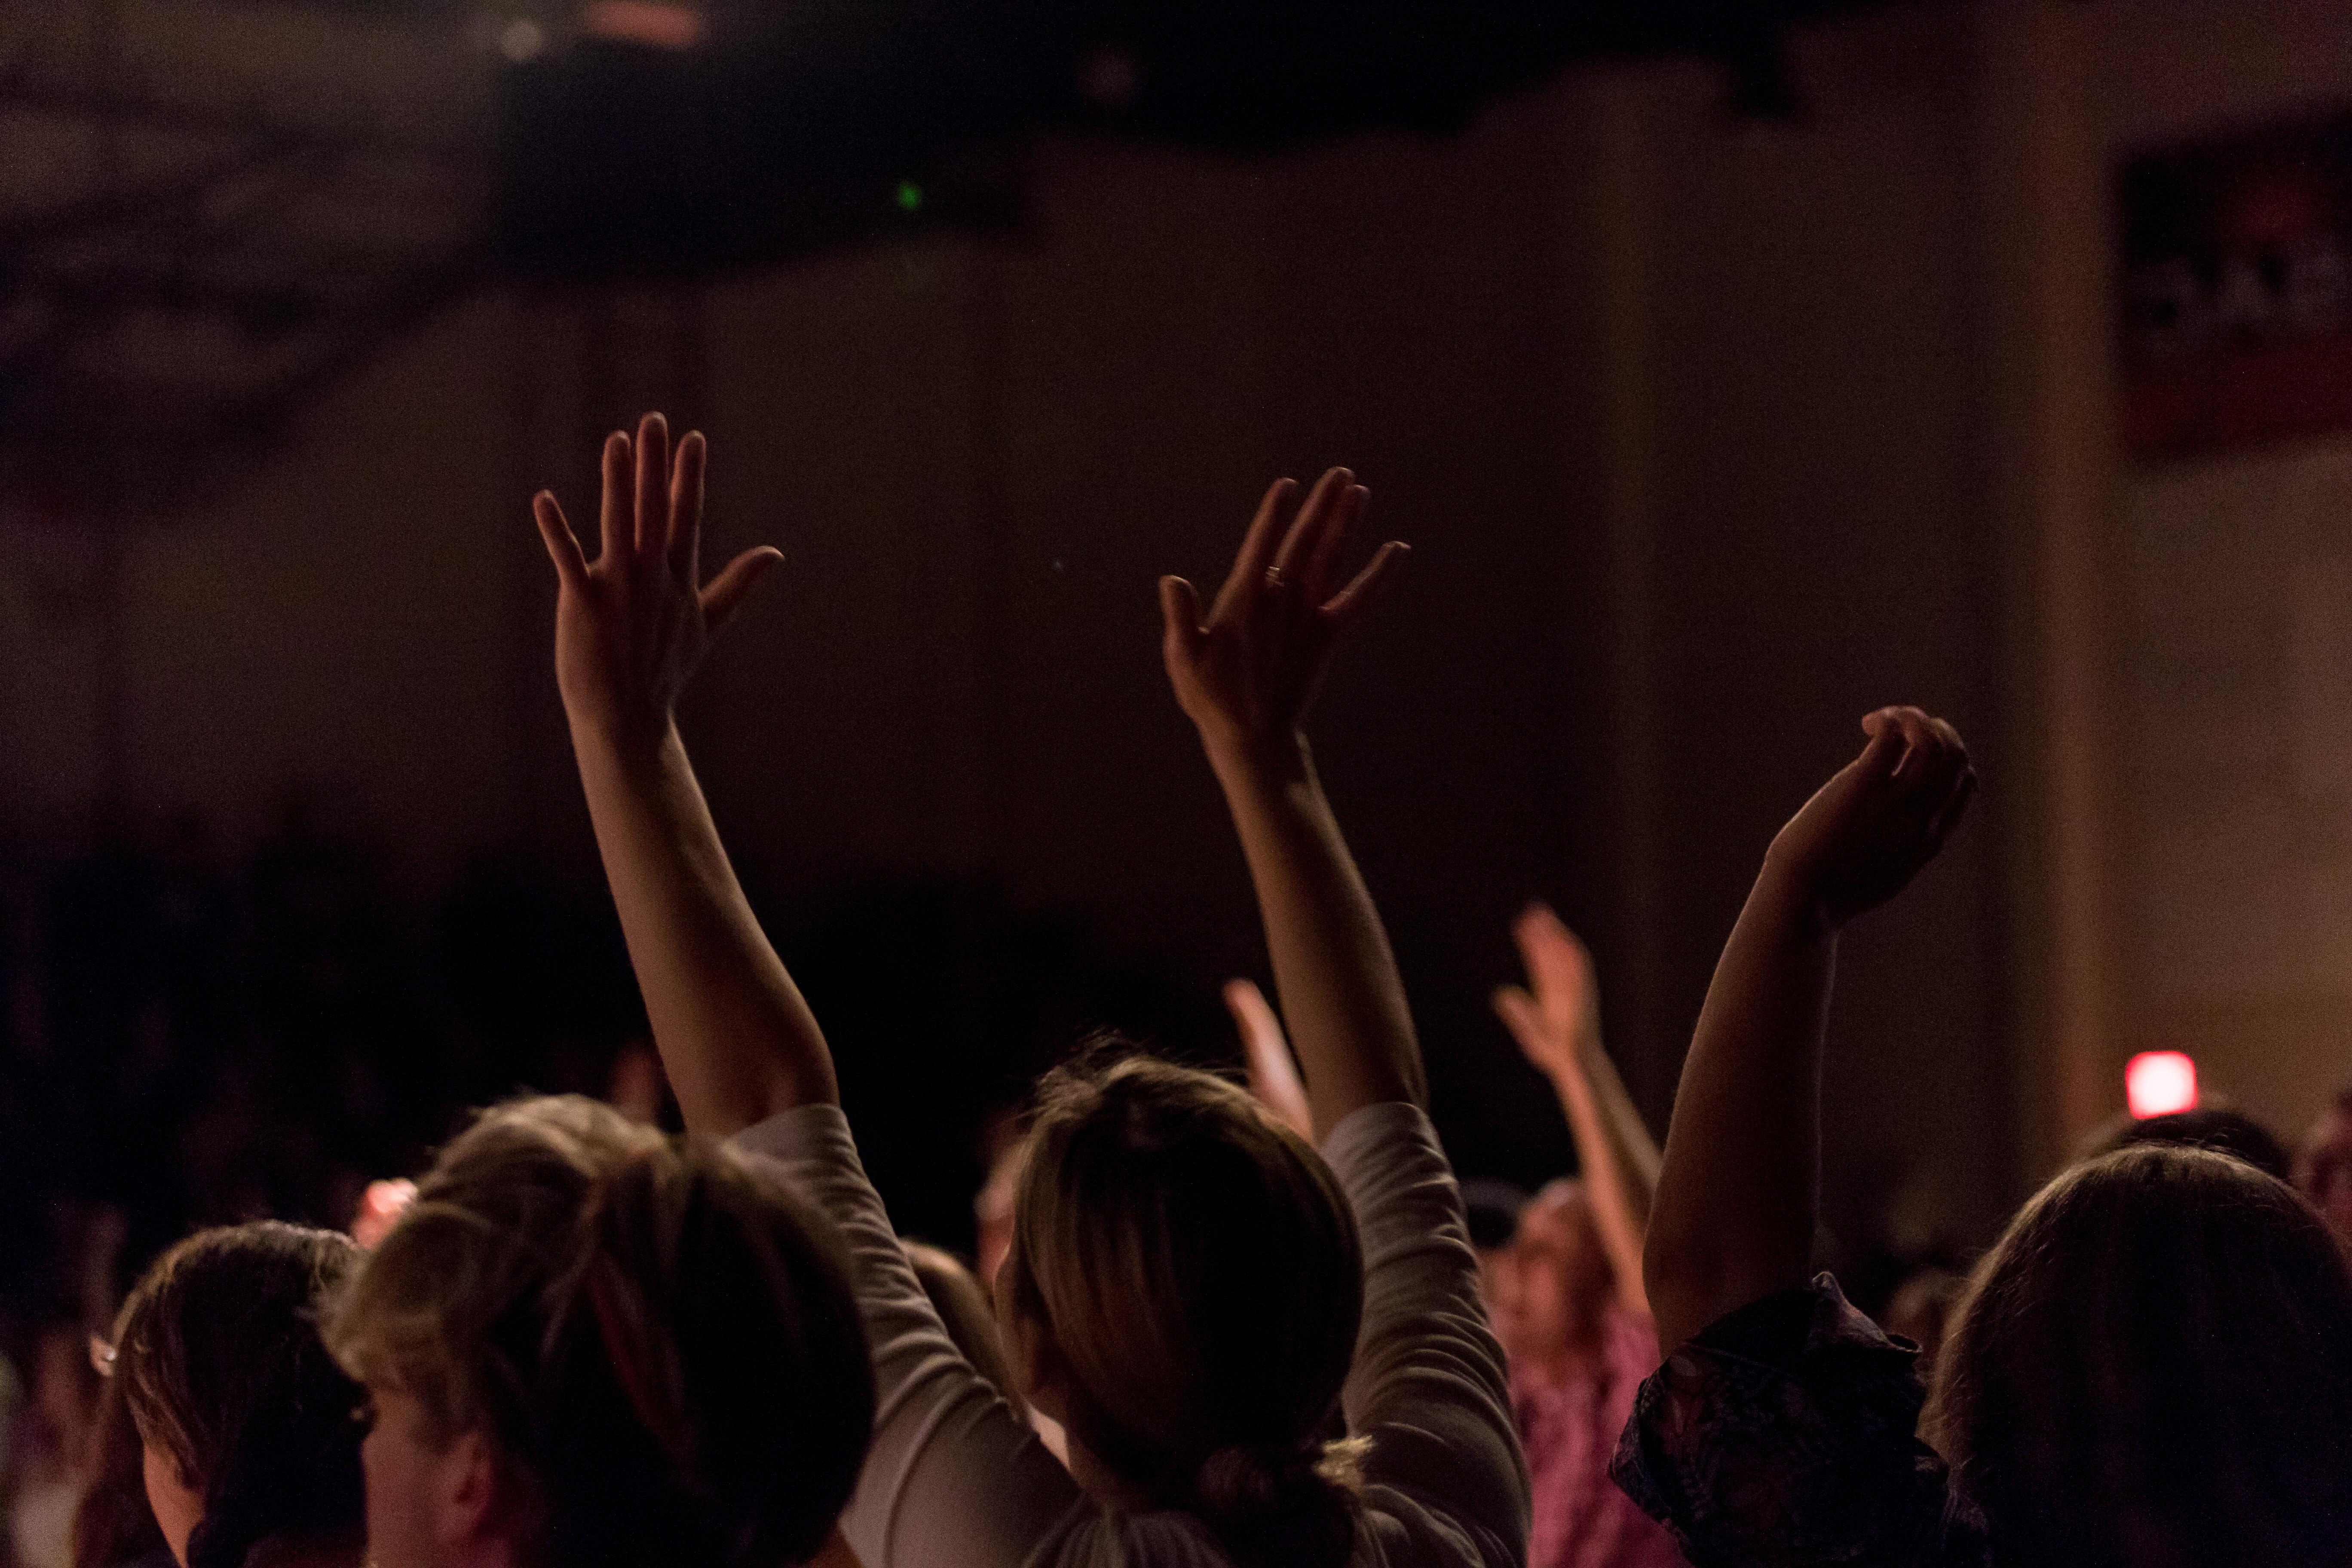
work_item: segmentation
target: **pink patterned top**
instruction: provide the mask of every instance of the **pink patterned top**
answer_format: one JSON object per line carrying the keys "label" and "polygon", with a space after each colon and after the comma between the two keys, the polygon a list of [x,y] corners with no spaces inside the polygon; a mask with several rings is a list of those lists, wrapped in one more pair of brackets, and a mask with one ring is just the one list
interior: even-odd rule
{"label": "pink patterned top", "polygon": [[1549,1384],[1522,1364],[1513,1366],[1510,1395],[1532,1482],[1533,1514],[1528,1568],[1680,1568],[1685,1562],[1666,1530],[1652,1520],[1610,1479],[1609,1467],[1643,1383],[1658,1363],[1656,1339],[1651,1321],[1612,1304],[1602,1328],[1603,1360],[1598,1376]]}

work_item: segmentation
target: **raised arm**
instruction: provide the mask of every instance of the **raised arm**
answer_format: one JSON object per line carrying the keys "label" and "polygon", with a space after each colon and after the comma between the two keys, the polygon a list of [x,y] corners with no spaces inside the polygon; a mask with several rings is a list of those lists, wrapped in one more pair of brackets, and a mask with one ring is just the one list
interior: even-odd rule
{"label": "raised arm", "polygon": [[1377,1102],[1426,1100],[1423,1069],[1399,976],[1384,931],[1321,789],[1300,723],[1337,639],[1363,614],[1407,551],[1400,542],[1383,544],[1362,572],[1341,586],[1340,565],[1369,495],[1346,469],[1334,468],[1302,502],[1295,481],[1280,480],[1267,492],[1222,590],[1204,616],[1192,584],[1175,576],[1161,580],[1165,663],[1179,702],[1195,725],[1235,822],[1259,901],[1282,1007],[1301,1062],[1316,1133],[1324,1137],[1351,1111]]}
{"label": "raised arm", "polygon": [[1548,906],[1536,902],[1521,913],[1514,929],[1532,989],[1500,987],[1493,1003],[1528,1059],[1552,1083],[1569,1124],[1598,1229],[1612,1263],[1619,1300],[1643,1317],[1650,1313],[1643,1283],[1643,1248],[1661,1163],[1660,1152],[1602,1046],[1598,991],[1590,953]]}
{"label": "raised arm", "polygon": [[1916,709],[1886,709],[1864,720],[1869,744],[1780,830],[1719,962],[1685,1066],[1669,1131],[1645,1248],[1645,1279],[1662,1347],[1669,1353],[1710,1322],[1751,1301],[1808,1279],[1818,1198],[1819,1072],[1837,933],[1849,921],[1895,897],[1934,858],[1966,811],[1976,780],[1958,732]]}
{"label": "raised arm", "polygon": [[1306,1093],[1280,1020],[1255,982],[1246,978],[1229,979],[1222,994],[1234,1018],[1244,1047],[1247,1079],[1252,1093],[1283,1123],[1304,1138],[1313,1141],[1313,1121]]}
{"label": "raised arm", "polygon": [[698,433],[686,435],[673,457],[666,421],[656,413],[642,420],[635,441],[616,431],[604,446],[600,554],[589,561],[551,492],[535,497],[534,513],[560,579],[556,645],[559,682],[599,847],[657,1046],[690,1131],[723,1138],[792,1106],[837,1100],[832,1064],[821,1030],[750,910],[719,837],[673,719],[677,700],[717,631],[780,553],[765,547],[744,552],[705,586],[698,568],[706,446]]}

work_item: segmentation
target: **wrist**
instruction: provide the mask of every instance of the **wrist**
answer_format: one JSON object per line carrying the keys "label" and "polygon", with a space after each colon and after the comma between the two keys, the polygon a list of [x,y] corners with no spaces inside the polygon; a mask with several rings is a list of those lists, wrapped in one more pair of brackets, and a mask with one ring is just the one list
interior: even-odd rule
{"label": "wrist", "polygon": [[1791,927],[1801,934],[1818,940],[1829,940],[1836,936],[1839,923],[1832,919],[1814,879],[1801,866],[1791,864],[1782,856],[1777,843],[1768,856],[1749,898],[1749,905]]}
{"label": "wrist", "polygon": [[1269,735],[1258,736],[1213,733],[1203,728],[1200,739],[1213,770],[1229,789],[1245,785],[1281,784],[1315,782],[1311,750],[1304,733],[1294,728]]}
{"label": "wrist", "polygon": [[567,705],[567,717],[575,752],[584,758],[592,755],[618,764],[625,771],[640,771],[658,766],[667,750],[680,743],[673,716],[667,712],[656,715],[627,715],[606,710],[583,710]]}

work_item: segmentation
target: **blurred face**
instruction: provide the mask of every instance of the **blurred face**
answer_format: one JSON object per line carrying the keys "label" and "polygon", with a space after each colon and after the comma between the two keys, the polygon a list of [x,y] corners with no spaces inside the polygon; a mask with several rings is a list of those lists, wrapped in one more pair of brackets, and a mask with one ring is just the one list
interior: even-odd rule
{"label": "blurred face", "polygon": [[373,1568],[482,1568],[509,1562],[506,1545],[489,1528],[492,1481],[487,1447],[479,1435],[467,1432],[436,1451],[421,1402],[394,1384],[370,1384],[367,1390],[372,1421],[361,1451],[365,1482],[368,1560]]}
{"label": "blurred face", "polygon": [[2352,1244],[2352,1115],[2335,1107],[2316,1123],[2306,1137],[2297,1165],[2298,1185],[2342,1238]]}
{"label": "blurred face", "polygon": [[1595,1330],[1612,1286],[1608,1264],[1582,1188],[1575,1183],[1554,1183],[1525,1205],[1511,1246],[1501,1256],[1493,1276],[1496,1333],[1514,1359],[1540,1362],[1559,1356],[1588,1341]]}

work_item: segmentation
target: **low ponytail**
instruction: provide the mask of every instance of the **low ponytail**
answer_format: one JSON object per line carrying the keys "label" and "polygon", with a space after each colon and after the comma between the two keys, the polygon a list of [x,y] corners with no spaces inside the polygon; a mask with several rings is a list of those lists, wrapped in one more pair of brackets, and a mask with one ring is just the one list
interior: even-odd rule
{"label": "low ponytail", "polygon": [[1236,1446],[1217,1450],[1200,1465],[1193,1487],[1194,1509],[1241,1568],[1341,1568],[1356,1555],[1361,1510],[1358,1489],[1364,1438],[1284,1447]]}

